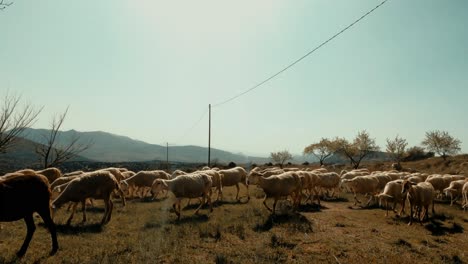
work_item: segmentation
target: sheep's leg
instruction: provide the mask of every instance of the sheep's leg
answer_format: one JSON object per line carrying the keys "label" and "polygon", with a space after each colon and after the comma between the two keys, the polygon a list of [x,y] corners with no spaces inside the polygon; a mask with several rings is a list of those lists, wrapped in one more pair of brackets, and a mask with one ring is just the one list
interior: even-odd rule
{"label": "sheep's leg", "polygon": [[274,215],[275,214],[275,210],[278,198],[275,197],[274,200],[272,214]]}
{"label": "sheep's leg", "polygon": [[101,225],[102,225],[106,224],[106,220],[107,220],[110,207],[109,200],[110,202],[110,197],[106,197],[105,199],[104,197],[105,210],[104,215],[101,221]]}
{"label": "sheep's leg", "polygon": [[297,194],[296,200],[297,200],[295,204],[295,205],[296,210],[299,206],[301,202],[302,198],[302,194],[303,193],[299,192]]}
{"label": "sheep's leg", "polygon": [[354,193],[354,201],[355,201],[354,205],[357,205],[357,203],[361,203],[362,202],[357,199],[357,195],[355,191]]}
{"label": "sheep's leg", "polygon": [[50,255],[55,255],[58,249],[58,244],[56,231],[56,227],[51,217],[50,212],[50,208],[46,208],[40,212],[38,212],[41,217],[43,220],[45,225],[49,231],[51,235],[52,243],[52,249],[50,253]]}
{"label": "sheep's leg", "polygon": [[119,193],[121,197],[122,204],[125,208],[126,205],[126,201],[124,192],[120,189],[122,188],[119,188],[118,190],[118,194]]}
{"label": "sheep's leg", "polygon": [[177,216],[177,220],[180,220],[180,204],[181,200],[180,198],[176,198],[176,200],[174,204],[173,205],[174,210]]}
{"label": "sheep's leg", "polygon": [[246,182],[242,182],[242,183],[246,188],[247,196],[248,200],[250,200],[249,187],[249,186]]}
{"label": "sheep's leg", "polygon": [[27,215],[24,219],[26,223],[27,227],[27,232],[26,237],[20,249],[17,253],[17,256],[20,257],[24,256],[28,248],[30,242],[32,238],[35,231],[36,227],[34,223],[33,215],[31,214],[32,215]]}
{"label": "sheep's leg", "polygon": [[368,207],[373,199],[373,195],[370,195],[370,197],[366,204],[366,207]]}
{"label": "sheep's leg", "polygon": [[72,212],[68,219],[66,224],[69,225],[70,225],[76,210],[76,208],[78,204],[79,203],[73,203]]}
{"label": "sheep's leg", "polygon": [[85,223],[87,221],[86,212],[86,199],[85,199],[81,202],[82,204],[82,210],[83,218],[82,222]]}
{"label": "sheep's leg", "polygon": [[413,213],[413,206],[410,201],[410,220],[408,224],[409,225],[413,224],[412,223]]}
{"label": "sheep's leg", "polygon": [[268,206],[266,202],[267,198],[267,196],[266,194],[263,201],[263,205],[271,212],[272,212],[272,209]]}
{"label": "sheep's leg", "polygon": [[194,214],[197,215],[199,211],[199,210],[203,205],[205,201],[205,198],[206,194],[204,194],[201,201],[200,200],[200,204],[197,208]]}
{"label": "sheep's leg", "polygon": [[236,200],[239,200],[239,194],[240,188],[238,183],[236,183],[236,186],[235,184],[237,191],[236,196]]}
{"label": "sheep's leg", "polygon": [[385,216],[388,217],[388,198],[385,198],[385,202],[386,212]]}
{"label": "sheep's leg", "polygon": [[110,208],[108,214],[106,223],[108,223],[111,219],[112,214],[113,210],[113,203],[111,199],[109,199],[109,206]]}
{"label": "sheep's leg", "polygon": [[398,215],[400,216],[401,215],[405,213],[405,210],[406,200],[404,197],[401,202],[401,209]]}
{"label": "sheep's leg", "polygon": [[213,212],[212,201],[211,200],[211,196],[210,194],[207,198],[210,208],[210,213]]}
{"label": "sheep's leg", "polygon": [[222,200],[222,187],[220,186],[217,187],[218,193],[216,201],[219,201],[221,197]]}

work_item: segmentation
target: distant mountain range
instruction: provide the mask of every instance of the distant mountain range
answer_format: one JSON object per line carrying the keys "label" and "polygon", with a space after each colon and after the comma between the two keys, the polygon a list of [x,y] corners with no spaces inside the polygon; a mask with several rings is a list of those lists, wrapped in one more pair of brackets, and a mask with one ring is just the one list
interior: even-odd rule
{"label": "distant mountain range", "polygon": [[[91,132],[81,132],[73,130],[68,131],[59,131],[57,141],[58,145],[65,145],[77,135],[84,144],[92,140],[93,145],[71,161],[77,162],[99,162],[104,163],[133,162],[166,161],[166,147],[155,144],[151,144],[138,140],[127,137],[99,131]],[[50,130],[28,128],[22,133],[18,143],[4,154],[0,154],[0,171],[12,171],[18,169],[27,167],[34,168],[40,168],[38,156],[35,151],[37,145],[46,143],[46,135],[50,134]],[[207,163],[207,148],[198,146],[171,146],[169,149],[169,161],[183,163]],[[238,164],[255,163],[261,165],[272,161],[267,157],[259,157],[244,155],[240,153],[233,153],[217,149],[211,149],[211,156],[212,163],[226,164],[232,161]],[[301,164],[306,161],[312,163],[318,161],[312,156],[295,155],[291,162],[295,164]],[[364,160],[370,160],[381,161],[388,160],[388,154],[384,152],[377,152]],[[347,163],[348,161],[337,155],[332,155],[325,163]]]}
{"label": "distant mountain range", "polygon": [[[73,130],[58,132],[58,145],[66,145],[74,136],[78,136],[83,143],[92,141],[93,145],[88,149],[79,154],[84,158],[96,161],[105,162],[117,162],[161,160],[166,161],[166,147],[155,144],[151,144],[124,136],[117,135],[101,131],[89,132],[81,132]],[[197,163],[207,163],[207,148],[198,146],[169,146],[169,161]],[[236,163],[245,163],[249,162],[262,164],[270,161],[270,158],[248,156],[240,154],[235,154],[230,152],[211,148],[211,160],[217,160],[218,162],[227,163],[232,161]],[[21,136],[37,143],[44,144],[46,139],[43,135],[47,135],[50,131],[45,129],[34,129],[30,128],[25,130]]]}

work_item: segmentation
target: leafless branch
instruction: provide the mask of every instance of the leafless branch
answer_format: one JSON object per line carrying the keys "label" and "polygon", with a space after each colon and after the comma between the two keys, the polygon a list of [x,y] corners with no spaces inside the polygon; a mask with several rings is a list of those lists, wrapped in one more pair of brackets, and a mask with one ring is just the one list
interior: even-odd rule
{"label": "leafless branch", "polygon": [[2,106],[0,112],[0,153],[6,152],[8,148],[12,147],[20,134],[27,128],[34,124],[40,112],[42,111],[42,107],[39,109],[35,109],[31,104],[27,104],[22,107],[20,106],[21,96],[13,95],[7,93],[3,99]]}
{"label": "leafless branch", "polygon": [[80,153],[88,149],[93,145],[92,140],[84,144],[80,142],[80,137],[75,134],[70,141],[62,146],[58,146],[57,143],[60,129],[65,119],[69,109],[68,107],[60,116],[53,118],[51,125],[51,129],[46,144],[37,147],[36,152],[39,156],[44,167],[44,168],[56,166],[62,163],[75,157]]}
{"label": "leafless branch", "polygon": [[12,3],[13,5],[13,2],[5,3],[4,0],[1,0],[0,3],[0,10],[2,10],[6,8],[6,7],[11,5]]}

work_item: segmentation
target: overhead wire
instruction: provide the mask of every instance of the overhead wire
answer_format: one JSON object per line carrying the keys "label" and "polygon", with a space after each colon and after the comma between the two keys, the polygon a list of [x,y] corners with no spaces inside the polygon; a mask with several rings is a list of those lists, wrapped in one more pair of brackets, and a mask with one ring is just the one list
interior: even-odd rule
{"label": "overhead wire", "polygon": [[291,68],[298,63],[334,39],[349,29],[376,10],[389,0],[384,0],[379,4],[366,13],[343,29],[329,38],[313,49],[294,61],[288,65],[264,80],[250,88],[236,95],[218,103],[212,105],[212,107],[217,107],[227,103],[236,99],[243,95],[244,95],[258,88],[269,81]]}

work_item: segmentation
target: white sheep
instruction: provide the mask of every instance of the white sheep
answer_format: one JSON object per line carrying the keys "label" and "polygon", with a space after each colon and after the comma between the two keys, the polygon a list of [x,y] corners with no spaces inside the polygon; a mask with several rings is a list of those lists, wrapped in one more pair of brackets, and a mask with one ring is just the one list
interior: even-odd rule
{"label": "white sheep", "polygon": [[222,186],[225,187],[232,186],[236,186],[237,190],[236,196],[236,200],[239,200],[239,193],[240,189],[239,187],[239,183],[243,184],[246,188],[248,200],[250,200],[250,196],[249,191],[247,179],[247,173],[244,168],[240,167],[236,167],[230,169],[222,170],[218,171],[220,174],[222,178]]}
{"label": "white sheep", "polygon": [[128,193],[128,197],[134,197],[136,192],[136,191],[140,190],[139,197],[142,198],[147,196],[147,189],[150,189],[155,179],[170,179],[170,175],[164,171],[160,170],[156,170],[152,171],[140,171],[133,176],[121,181],[121,186],[123,191]]}
{"label": "white sheep", "polygon": [[[413,215],[413,208],[416,208],[416,213],[419,221],[422,223],[423,218],[428,218],[428,208],[432,203],[432,211],[433,215],[435,214],[434,207],[435,188],[428,182],[422,182],[417,184],[404,180],[402,187],[402,193],[405,194],[410,205],[410,220],[408,225],[412,225]],[[423,215],[421,217],[421,211],[424,209]]]}
{"label": "white sheep", "polygon": [[[121,192],[118,181],[115,178],[109,171],[97,171],[89,173],[77,177],[69,182],[59,196],[52,202],[52,208],[57,209],[67,202],[74,202],[73,210],[67,222],[67,226],[70,224],[75,212],[77,204],[80,202],[83,204],[87,198],[100,199],[104,199],[105,208],[105,212],[101,222],[102,226],[110,221],[113,207],[113,204],[110,198],[112,192],[117,189]],[[83,209],[83,222],[86,222],[86,213]],[[57,187],[63,186],[61,185]]]}
{"label": "white sheep", "polygon": [[405,204],[405,199],[406,197],[401,193],[402,188],[403,180],[399,179],[400,180],[394,180],[387,183],[382,193],[378,194],[377,196],[379,199],[379,204],[381,205],[383,199],[385,200],[386,214],[387,217],[388,215],[388,200],[393,200],[393,204],[392,208],[395,213],[396,213],[396,203],[400,203],[401,207],[401,211],[397,214],[400,215],[404,212]]}
{"label": "white sheep", "polygon": [[68,177],[78,175],[85,173],[84,171],[80,170],[76,171],[75,171],[63,174],[62,178],[63,177]]}
{"label": "white sheep", "polygon": [[335,192],[339,193],[342,180],[338,174],[334,172],[329,172],[325,173],[321,173],[317,174],[319,176],[320,180],[317,185],[321,188],[326,190],[328,194],[328,190],[332,190],[332,193],[330,197],[334,197]]}
{"label": "white sheep", "polygon": [[189,174],[187,172],[180,170],[176,169],[178,170],[176,170],[173,172],[172,173],[170,178],[172,179],[177,177],[177,176]]}
{"label": "white sheep", "polygon": [[369,172],[365,171],[349,171],[351,172],[347,172],[342,175],[341,174],[341,179],[352,179],[358,176],[362,176],[369,175]]}
{"label": "white sheep", "polygon": [[[286,172],[279,175],[274,175],[267,178],[261,176],[257,174],[250,175],[249,180],[250,183],[258,185],[265,192],[265,196],[263,202],[264,206],[275,215],[275,210],[277,202],[280,198],[285,197],[291,195],[293,199],[293,207],[296,208],[300,204],[302,187],[302,183],[300,178],[297,172]],[[274,198],[273,208],[271,209],[266,203],[267,198]]]}
{"label": "white sheep", "polygon": [[462,190],[463,201],[462,206],[464,210],[465,212],[465,210],[468,206],[468,182],[466,182],[463,187]]}
{"label": "white sheep", "polygon": [[44,175],[48,180],[50,184],[51,183],[55,180],[59,178],[63,175],[61,171],[57,168],[53,167],[49,168],[48,168],[41,170],[35,172],[38,174]]}
{"label": "white sheep", "polygon": [[357,199],[357,194],[371,195],[370,196],[370,198],[366,204],[366,206],[368,206],[372,200],[374,196],[378,191],[378,188],[379,182],[377,178],[373,176],[359,176],[352,179],[343,179],[342,184],[346,187],[347,187],[353,192],[354,196],[354,205],[358,205],[356,204],[362,202]]}
{"label": "white sheep", "polygon": [[[207,170],[201,171],[205,174],[206,174],[212,178],[212,187],[215,188],[216,188],[217,194],[216,202],[217,201],[222,197],[223,191],[222,193],[223,187],[223,175],[216,170],[210,169],[212,170]],[[211,197],[211,192],[210,195]]]}
{"label": "white sheep", "polygon": [[306,193],[306,197],[307,197],[304,203],[307,203],[310,199],[313,204],[314,200],[315,199],[316,199],[318,203],[319,206],[320,204],[320,198],[318,190],[320,183],[321,180],[317,173],[315,173],[312,171],[298,171],[297,173],[299,176],[301,180],[302,186],[302,190],[307,192]]}
{"label": "white sheep", "polygon": [[464,180],[457,180],[450,182],[450,183],[449,187],[445,188],[443,191],[446,196],[450,196],[451,201],[450,206],[452,206],[455,201],[462,195],[462,191],[464,184],[468,181]]}
{"label": "white sheep", "polygon": [[195,214],[198,214],[199,210],[205,202],[207,200],[210,207],[210,212],[213,211],[212,207],[211,198],[210,194],[212,185],[212,178],[208,175],[201,172],[194,173],[185,175],[181,175],[173,179],[168,180],[162,179],[158,179],[154,180],[151,188],[151,192],[153,196],[157,196],[159,192],[163,190],[170,191],[174,194],[176,199],[173,205],[174,210],[177,216],[177,219],[180,220],[181,213],[180,203],[183,198],[197,198],[202,197],[202,201],[197,209],[196,208]]}

